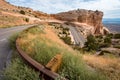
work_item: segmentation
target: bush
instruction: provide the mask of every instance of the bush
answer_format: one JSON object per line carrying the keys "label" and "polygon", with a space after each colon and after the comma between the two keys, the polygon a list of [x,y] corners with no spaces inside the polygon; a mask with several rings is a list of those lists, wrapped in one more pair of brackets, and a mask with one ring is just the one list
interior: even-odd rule
{"label": "bush", "polygon": [[25,15],[25,11],[21,10],[20,13],[24,15]]}
{"label": "bush", "polygon": [[109,37],[105,37],[104,39],[104,43],[112,44],[111,43],[111,38]]}
{"label": "bush", "polygon": [[86,47],[88,51],[93,50],[97,50],[99,46],[98,45],[97,41],[96,41],[94,36],[93,35],[89,35],[87,38],[87,42],[85,43],[85,47]]}
{"label": "bush", "polygon": [[107,34],[106,37],[108,37],[113,38],[113,34],[111,33],[109,34]]}
{"label": "bush", "polygon": [[120,45],[115,45],[112,47],[120,49]]}
{"label": "bush", "polygon": [[65,27],[67,28],[63,28],[63,30],[68,31],[69,31],[69,28]]}
{"label": "bush", "polygon": [[108,43],[101,43],[103,44],[99,44],[99,48],[111,47],[110,46],[110,44]]}
{"label": "bush", "polygon": [[28,22],[29,22],[29,18],[25,18],[25,21]]}
{"label": "bush", "polygon": [[71,45],[71,37],[65,36],[66,37],[61,37],[61,38],[66,44]]}
{"label": "bush", "polygon": [[116,39],[120,39],[120,34],[114,34],[114,38]]}
{"label": "bush", "polygon": [[98,36],[95,37],[101,39],[104,37],[102,35],[98,35]]}

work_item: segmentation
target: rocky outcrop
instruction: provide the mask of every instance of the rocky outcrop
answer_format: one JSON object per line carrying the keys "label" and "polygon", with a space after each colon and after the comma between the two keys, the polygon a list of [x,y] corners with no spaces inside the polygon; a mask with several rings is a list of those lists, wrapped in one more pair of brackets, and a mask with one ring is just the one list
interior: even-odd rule
{"label": "rocky outcrop", "polygon": [[56,19],[58,19],[66,21],[73,22],[86,23],[86,24],[94,27],[94,32],[93,30],[94,34],[104,34],[103,26],[102,22],[103,12],[97,10],[95,11],[90,10],[78,9],[79,10],[74,10],[66,12],[64,12],[53,15]]}
{"label": "rocky outcrop", "polygon": [[120,49],[114,48],[103,48],[101,49],[103,53],[104,52],[105,52],[113,54],[117,56],[120,56]]}

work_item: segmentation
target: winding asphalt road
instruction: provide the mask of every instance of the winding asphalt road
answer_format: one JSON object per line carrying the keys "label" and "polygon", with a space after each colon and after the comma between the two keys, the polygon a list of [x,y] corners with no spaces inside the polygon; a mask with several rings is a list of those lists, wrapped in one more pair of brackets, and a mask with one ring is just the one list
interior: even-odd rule
{"label": "winding asphalt road", "polygon": [[[8,42],[9,37],[17,32],[19,32],[29,27],[34,26],[32,25],[28,25],[26,26],[22,26],[14,27],[10,28],[0,29],[0,80],[1,78],[1,71],[3,71],[6,66],[6,63],[7,65],[10,61],[10,59],[12,51],[9,45],[9,40]],[[81,47],[83,47],[85,40],[83,36],[81,35],[79,31],[77,31],[77,29],[75,27],[69,26],[70,30],[72,34],[76,44],[80,44]]]}
{"label": "winding asphalt road", "polygon": [[[0,29],[0,72],[6,67],[6,62],[9,63],[11,54],[12,52],[11,48],[9,46],[9,40],[8,42],[9,37],[17,32],[19,32],[29,27],[34,26],[32,25],[29,25],[25,26],[19,26],[10,28]],[[0,75],[1,75],[2,74],[0,74]]]}
{"label": "winding asphalt road", "polygon": [[74,39],[76,45],[80,46],[81,48],[85,46],[84,45],[86,41],[86,40],[83,36],[77,29],[76,27],[70,26],[69,27],[69,28],[71,32]]}
{"label": "winding asphalt road", "polygon": [[79,32],[77,28],[71,25],[65,25],[65,24],[62,26],[67,27],[70,29],[71,34],[73,37],[75,44],[76,45],[80,46],[81,48],[85,46],[84,45],[86,41],[86,40],[83,35]]}

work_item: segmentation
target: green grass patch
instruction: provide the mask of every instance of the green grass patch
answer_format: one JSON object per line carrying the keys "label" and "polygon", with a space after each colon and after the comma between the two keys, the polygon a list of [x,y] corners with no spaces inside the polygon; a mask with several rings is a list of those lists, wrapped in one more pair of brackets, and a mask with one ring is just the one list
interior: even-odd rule
{"label": "green grass patch", "polygon": [[[45,32],[44,33],[40,33],[41,31],[38,33],[35,32],[35,35],[38,35],[39,34],[39,37],[37,37],[35,39],[31,40],[28,41],[28,43],[31,43],[26,45],[26,44],[23,44],[21,47],[24,46],[24,49],[23,50],[26,51],[26,53],[29,53],[30,51],[27,50],[28,49],[28,46],[31,46],[31,44],[34,44],[34,46],[32,47],[33,50],[32,53],[30,53],[30,55],[32,58],[39,62],[39,63],[42,63],[43,65],[46,65],[56,54],[62,54],[63,55],[62,63],[59,70],[58,70],[58,72],[62,76],[69,78],[69,80],[106,80],[106,78],[105,77],[97,72],[95,72],[89,69],[88,69],[87,65],[84,63],[84,61],[82,60],[82,56],[77,51],[74,51],[68,48],[63,46],[62,44],[57,43],[57,42],[53,41],[45,36],[42,36],[40,34],[45,35]],[[31,33],[34,34],[34,31],[36,31],[36,29],[34,30],[34,28],[29,28],[28,30],[26,30],[26,32],[24,34],[26,34],[26,33]],[[37,30],[37,31],[41,30],[40,28],[36,28],[40,30]],[[22,36],[22,34],[21,35]],[[51,37],[53,37],[51,36]],[[24,38],[25,39],[25,37]],[[40,33],[40,34],[39,33]]]}
{"label": "green grass patch", "polygon": [[6,68],[3,74],[4,74],[4,79],[2,80],[39,80],[39,73],[37,72],[33,69],[24,63],[25,62],[21,59],[19,55],[17,55],[18,53],[16,51],[12,54],[14,54],[12,60],[11,64]]}
{"label": "green grass patch", "polygon": [[12,49],[16,49],[16,40],[19,34],[20,33],[15,33],[17,34],[13,34],[9,39],[9,44]]}

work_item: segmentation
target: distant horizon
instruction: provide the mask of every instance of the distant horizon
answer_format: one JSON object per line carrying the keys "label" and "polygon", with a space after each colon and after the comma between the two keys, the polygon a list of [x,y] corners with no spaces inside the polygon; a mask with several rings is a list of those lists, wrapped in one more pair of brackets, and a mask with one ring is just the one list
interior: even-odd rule
{"label": "distant horizon", "polygon": [[120,18],[102,18],[105,19],[115,19],[120,20]]}

